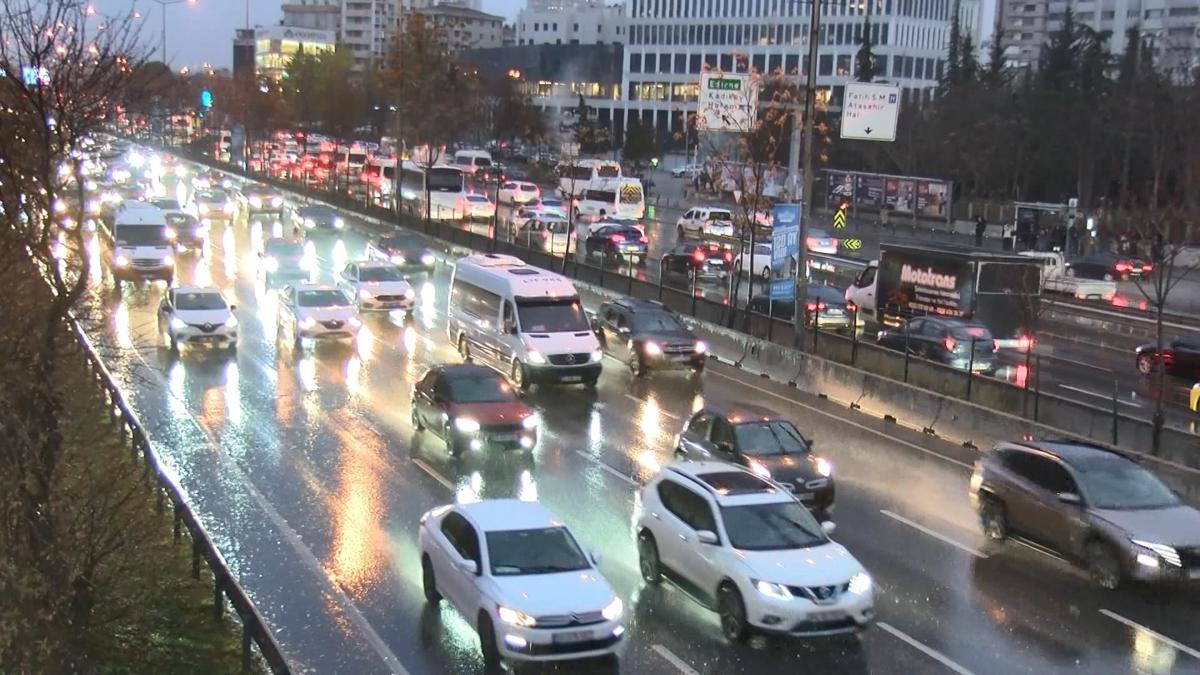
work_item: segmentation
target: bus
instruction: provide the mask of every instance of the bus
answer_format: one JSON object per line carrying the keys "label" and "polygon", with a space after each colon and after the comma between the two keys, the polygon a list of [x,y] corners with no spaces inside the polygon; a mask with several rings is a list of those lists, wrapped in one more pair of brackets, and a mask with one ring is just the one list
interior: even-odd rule
{"label": "bus", "polygon": [[391,205],[391,201],[395,191],[397,168],[397,161],[396,157],[378,156],[369,156],[363,167],[361,175],[361,187],[366,193],[374,205],[381,206]]}
{"label": "bus", "polygon": [[398,198],[397,207],[403,206],[424,215],[424,200],[427,189],[429,196],[429,214],[432,219],[453,220],[461,219],[465,215],[466,197],[468,193],[466,174],[461,168],[448,165],[436,165],[428,170],[409,160],[404,160],[400,170],[400,188],[395,192]]}
{"label": "bus", "polygon": [[599,181],[621,177],[621,167],[619,163],[614,161],[593,159],[582,159],[563,166],[560,176],[559,192],[563,199],[573,199]]}

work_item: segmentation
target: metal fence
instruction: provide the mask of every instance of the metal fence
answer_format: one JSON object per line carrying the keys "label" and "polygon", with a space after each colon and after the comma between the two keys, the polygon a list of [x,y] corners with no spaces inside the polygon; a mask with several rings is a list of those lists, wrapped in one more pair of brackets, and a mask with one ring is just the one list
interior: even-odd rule
{"label": "metal fence", "polygon": [[199,580],[201,560],[206,563],[214,580],[213,597],[214,619],[222,619],[227,601],[242,623],[242,643],[241,666],[243,673],[253,669],[254,647],[274,674],[289,674],[291,670],[269,626],[239,583],[196,515],[188,505],[180,488],[163,470],[158,455],[137,416],[78,323],[71,321],[70,328],[81,348],[84,363],[91,377],[104,394],[110,419],[120,425],[121,432],[135,458],[141,458],[144,474],[156,496],[160,512],[165,509],[168,499],[173,511],[175,542],[180,543],[185,528],[192,543],[192,577]]}

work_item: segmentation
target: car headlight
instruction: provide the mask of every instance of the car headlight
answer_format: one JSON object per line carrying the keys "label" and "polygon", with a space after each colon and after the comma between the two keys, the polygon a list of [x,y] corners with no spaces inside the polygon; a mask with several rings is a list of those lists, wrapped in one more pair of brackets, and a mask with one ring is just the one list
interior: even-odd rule
{"label": "car headlight", "polygon": [[271,199],[271,205],[274,207],[278,207],[282,205],[283,201],[282,197],[276,196]]}
{"label": "car headlight", "polygon": [[348,324],[354,327],[354,328],[358,328],[362,326],[362,321],[356,317],[352,317],[348,320]]}
{"label": "car headlight", "polygon": [[227,213],[232,214],[236,208],[235,204],[231,201],[227,201],[224,206],[223,210]]}
{"label": "car headlight", "polygon": [[826,477],[832,476],[833,471],[833,466],[831,462],[825,458],[820,457],[816,459],[816,469],[819,475]]}
{"label": "car headlight", "polygon": [[224,326],[227,328],[234,328],[238,325],[238,321],[236,317],[232,315],[225,321]]}
{"label": "car headlight", "polygon": [[769,469],[762,463],[756,460],[750,460],[748,466],[751,471],[758,476],[767,480],[772,480],[772,475]]}
{"label": "car headlight", "polygon": [[208,205],[204,203],[197,203],[197,210],[199,214],[206,214],[209,209]]}
{"label": "car headlight", "polygon": [[658,356],[662,354],[662,347],[656,342],[648,339],[643,345],[643,352],[648,356]]}
{"label": "car headlight", "polygon": [[255,196],[251,196],[248,201],[252,207],[257,208],[261,208],[262,204],[262,198]]}
{"label": "car headlight", "polygon": [[791,600],[793,596],[789,589],[785,586],[781,584],[759,580],[753,583],[757,591],[766,596],[780,600]]}
{"label": "car headlight", "polygon": [[306,317],[300,321],[299,325],[304,329],[309,329],[313,328],[317,325],[317,321],[312,317]]}
{"label": "car headlight", "polygon": [[694,351],[698,354],[702,354],[706,353],[708,349],[708,345],[703,341],[697,341],[694,346]]}
{"label": "car headlight", "polygon": [[124,255],[118,255],[114,260],[115,266],[120,267],[125,267],[129,265],[129,259]]}
{"label": "car headlight", "polygon": [[[1172,546],[1148,542],[1141,540],[1132,540],[1132,543],[1151,552],[1164,561],[1173,566],[1178,567],[1182,566],[1181,560],[1177,550]],[[1148,564],[1142,561],[1142,554],[1139,552],[1138,563]],[[1157,564],[1148,566],[1157,567]]]}
{"label": "car headlight", "polygon": [[532,627],[536,625],[535,618],[525,613],[502,606],[498,606],[498,615],[500,619],[506,623],[517,626],[526,627]]}
{"label": "car headlight", "polygon": [[480,427],[480,423],[475,419],[467,417],[456,417],[453,422],[455,427],[459,432],[466,433],[474,433],[479,431]]}
{"label": "car headlight", "polygon": [[860,571],[853,576],[849,582],[848,587],[849,592],[857,595],[861,595],[869,591],[873,585],[873,581],[870,575],[864,571]]}
{"label": "car headlight", "polygon": [[173,317],[170,321],[170,327],[174,330],[181,330],[187,327],[186,323],[177,317]]}
{"label": "car headlight", "polygon": [[175,261],[172,256],[167,256],[163,258],[162,263],[165,266],[173,266]]}
{"label": "car headlight", "polygon": [[164,230],[165,237],[170,240],[175,240],[177,236],[175,229],[171,227],[166,227]]}
{"label": "car headlight", "polygon": [[316,224],[315,220],[311,218],[305,218],[303,222],[304,227],[311,229],[315,228]]}
{"label": "car headlight", "polygon": [[533,364],[545,364],[547,359],[537,350],[529,347],[526,351],[526,357],[529,362]]}
{"label": "car headlight", "polygon": [[405,257],[402,255],[392,255],[389,259],[390,262],[397,265],[404,265],[406,261]]}
{"label": "car headlight", "polygon": [[526,429],[532,430],[537,428],[538,424],[538,419],[536,414],[531,414],[522,420],[522,426]]}
{"label": "car headlight", "polygon": [[374,297],[374,294],[368,290],[360,289],[359,292],[359,297],[363,299],[370,299]]}
{"label": "car headlight", "polygon": [[603,350],[597,349],[592,351],[590,355],[590,362],[595,363],[601,361],[603,357]]}
{"label": "car headlight", "polygon": [[345,225],[345,220],[337,216],[333,222],[335,229],[343,229]]}
{"label": "car headlight", "polygon": [[602,616],[609,621],[616,621],[623,615],[623,603],[619,597],[615,597],[602,611]]}
{"label": "car headlight", "polygon": [[421,256],[421,260],[422,264],[427,265],[433,265],[435,262],[435,256],[431,253],[426,253]]}
{"label": "car headlight", "polygon": [[409,287],[404,293],[404,298],[408,300],[412,300],[416,298],[416,293],[413,288]]}
{"label": "car headlight", "polygon": [[278,260],[274,257],[267,257],[264,262],[264,266],[268,272],[275,272],[279,269],[279,264]]}

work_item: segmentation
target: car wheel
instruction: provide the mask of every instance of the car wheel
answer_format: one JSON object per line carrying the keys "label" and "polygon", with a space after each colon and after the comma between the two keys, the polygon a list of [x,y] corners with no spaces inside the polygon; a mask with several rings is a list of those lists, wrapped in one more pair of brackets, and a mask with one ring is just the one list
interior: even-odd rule
{"label": "car wheel", "polygon": [[986,539],[991,542],[996,543],[1004,542],[1008,535],[1008,527],[1006,513],[1003,505],[994,499],[985,498],[981,506],[980,515],[981,526]]}
{"label": "car wheel", "polygon": [[425,430],[425,427],[417,410],[415,405],[413,404],[411,414],[411,421],[414,431],[421,432]]}
{"label": "car wheel", "polygon": [[635,349],[630,355],[628,361],[628,366],[632,375],[636,378],[643,378],[646,374],[646,369],[642,361],[641,355]]}
{"label": "car wheel", "polygon": [[461,454],[462,446],[454,439],[453,428],[448,420],[443,427],[441,435],[446,445],[448,454],[452,457],[457,457]]}
{"label": "car wheel", "polygon": [[438,591],[436,585],[436,579],[432,564],[428,556],[422,556],[422,579],[423,593],[427,603],[431,605],[436,605],[441,601],[442,597]]}
{"label": "car wheel", "polygon": [[1077,274],[1076,270],[1074,268],[1068,267],[1066,270],[1066,276],[1074,278]]}
{"label": "car wheel", "polygon": [[510,372],[510,378],[515,388],[520,391],[527,391],[529,387],[524,365],[520,361],[514,360],[511,365]]}
{"label": "car wheel", "polygon": [[761,269],[760,273],[760,277],[762,281],[766,282],[770,280],[771,275],[771,271],[769,266],[764,265]]}
{"label": "car wheel", "polygon": [[1144,375],[1151,375],[1156,369],[1156,360],[1151,354],[1142,354],[1137,357],[1137,367],[1139,372]]}
{"label": "car wheel", "polygon": [[648,533],[642,533],[638,539],[639,568],[643,581],[650,585],[656,585],[661,583],[662,579],[659,556],[657,546],[653,536]]}
{"label": "car wheel", "polygon": [[685,239],[685,232],[684,228],[680,225],[681,226],[677,226],[677,241],[681,241]]}
{"label": "car wheel", "polygon": [[1114,590],[1120,585],[1122,573],[1119,558],[1111,546],[1100,541],[1094,541],[1085,546],[1085,560],[1088,572],[1093,581],[1102,588],[1108,590]]}
{"label": "car wheel", "polygon": [[744,602],[739,591],[732,583],[727,582],[718,589],[718,610],[722,632],[727,639],[732,642],[743,642],[748,634]]}
{"label": "car wheel", "polygon": [[486,672],[497,672],[501,664],[501,658],[492,622],[489,615],[481,611],[478,621],[478,633],[481,645],[481,652]]}
{"label": "car wheel", "polygon": [[469,343],[464,335],[460,335],[458,343],[458,351],[461,358],[464,363],[470,363],[472,358]]}

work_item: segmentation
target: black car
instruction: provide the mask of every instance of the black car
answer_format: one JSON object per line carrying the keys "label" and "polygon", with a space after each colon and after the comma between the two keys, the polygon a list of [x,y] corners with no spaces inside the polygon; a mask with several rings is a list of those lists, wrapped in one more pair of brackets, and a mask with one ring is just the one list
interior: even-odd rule
{"label": "black car", "polygon": [[[845,330],[850,328],[855,317],[850,304],[844,298],[843,292],[833,287],[819,284],[809,284],[807,288],[806,317],[805,324],[811,327],[815,319],[819,328],[823,330]],[[794,317],[794,300],[790,298],[772,301],[767,294],[757,294],[748,301],[749,311],[787,321]]]}
{"label": "black car", "polygon": [[617,224],[609,224],[598,227],[593,226],[589,230],[589,234],[585,242],[585,249],[588,256],[598,255],[607,260],[621,261],[625,259],[633,260],[638,264],[644,263],[647,253],[647,240],[642,231],[632,226]]}
{"label": "black car", "polygon": [[248,211],[251,215],[264,214],[282,214],[284,205],[284,198],[280,192],[272,188],[261,185],[257,185],[243,188],[242,193],[246,201]]}
{"label": "black car", "polygon": [[433,251],[427,247],[424,239],[417,235],[405,233],[394,233],[377,238],[368,243],[366,252],[368,259],[393,263],[407,273],[432,271],[436,263],[436,257]]}
{"label": "black car", "polygon": [[641,377],[652,369],[689,369],[698,374],[704,370],[707,356],[707,344],[700,340],[664,305],[654,301],[627,298],[604,302],[599,308],[593,324],[603,351],[627,363],[634,376]]}
{"label": "black car", "polygon": [[835,500],[835,486],[832,463],[813,452],[813,445],[789,420],[767,408],[751,404],[730,404],[708,403],[688,420],[679,436],[675,452],[677,456],[702,461],[724,461],[747,467],[757,475],[775,482],[791,492],[820,519],[827,519]]}
{"label": "black car", "polygon": [[183,212],[174,211],[165,213],[165,220],[175,234],[176,246],[177,251],[201,251],[207,239],[208,230],[206,226],[195,217]]}
{"label": "black car", "polygon": [[342,230],[345,226],[345,222],[336,209],[322,204],[308,204],[292,211],[291,219],[294,227],[302,228],[306,231],[323,230]]}
{"label": "black car", "polygon": [[305,263],[305,250],[303,244],[294,240],[282,238],[272,238],[266,242],[263,250],[258,254],[261,261],[261,271],[266,285],[270,286],[278,280],[308,279],[310,275]]}
{"label": "black car", "polygon": [[1130,458],[1109,449],[1079,441],[1063,440],[1035,440],[1019,442],[1001,442],[978,458],[970,481],[969,496],[972,507],[978,512],[984,536],[995,545],[1013,537],[1032,541],[1086,567],[1095,584],[1112,590],[1126,580],[1153,582],[1194,582],[1200,579],[1200,511],[1186,504],[1158,478]]}
{"label": "black car", "polygon": [[1193,380],[1200,379],[1200,338],[1175,338],[1167,342],[1160,354],[1155,343],[1138,346],[1135,351],[1136,365],[1140,373],[1148,375],[1154,372],[1161,366],[1166,374],[1188,377]]}
{"label": "black car", "polygon": [[922,317],[909,318],[898,327],[880,331],[876,340],[880,345],[893,349],[902,350],[907,349],[911,354],[963,370],[990,373],[996,369],[996,342],[989,330],[984,325],[961,319],[941,317]]}
{"label": "black car", "polygon": [[1108,280],[1118,280],[1149,275],[1153,270],[1153,265],[1149,262],[1126,256],[1121,256],[1105,251],[1095,251],[1087,255],[1066,261],[1065,265],[1067,276]]}
{"label": "black car", "polygon": [[733,256],[732,251],[715,243],[704,243],[688,242],[677,245],[662,257],[663,271],[668,274],[681,274],[691,278],[714,280],[724,279],[731,272]]}

